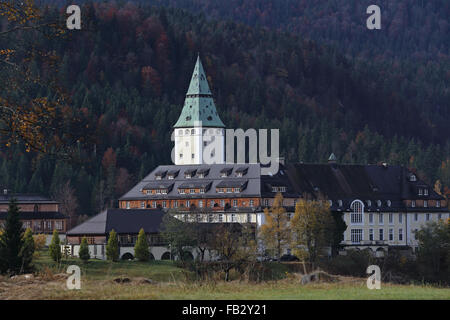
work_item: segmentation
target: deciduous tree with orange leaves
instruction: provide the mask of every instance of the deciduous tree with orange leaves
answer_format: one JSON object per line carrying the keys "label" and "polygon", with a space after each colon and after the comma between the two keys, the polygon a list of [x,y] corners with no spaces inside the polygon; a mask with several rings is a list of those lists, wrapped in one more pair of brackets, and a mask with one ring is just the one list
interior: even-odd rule
{"label": "deciduous tree with orange leaves", "polygon": [[[71,157],[80,144],[86,142],[87,133],[90,129],[87,119],[70,107],[70,99],[61,86],[56,76],[59,68],[60,60],[52,48],[48,48],[36,41],[38,35],[48,39],[57,37],[63,41],[67,38],[67,31],[64,26],[64,17],[53,17],[47,16],[43,9],[38,8],[34,0],[0,0],[0,18],[4,23],[0,32],[0,62],[2,73],[0,79],[0,142],[8,147],[14,144],[24,145],[27,152],[33,151],[65,157]],[[37,71],[36,65],[44,66],[45,73]]]}
{"label": "deciduous tree with orange leaves", "polygon": [[264,209],[265,223],[261,228],[260,235],[263,242],[268,253],[279,259],[287,245],[290,245],[291,237],[291,231],[289,227],[289,216],[286,210],[283,206],[283,198],[280,192],[275,197],[273,204],[270,209],[266,208]]}

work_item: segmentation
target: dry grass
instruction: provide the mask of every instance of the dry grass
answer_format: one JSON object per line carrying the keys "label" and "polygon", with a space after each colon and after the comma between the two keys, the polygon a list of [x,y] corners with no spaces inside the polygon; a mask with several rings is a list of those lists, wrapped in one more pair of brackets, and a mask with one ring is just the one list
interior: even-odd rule
{"label": "dry grass", "polygon": [[60,278],[51,280],[36,279],[28,281],[14,281],[7,278],[0,282],[0,299],[190,299],[194,300],[211,299],[254,299],[258,300],[275,299],[441,299],[450,300],[450,289],[425,286],[404,286],[388,284],[383,284],[381,290],[367,290],[365,279],[346,277],[340,277],[339,282],[329,283],[313,283],[306,285],[301,285],[291,278],[261,283],[250,283],[241,281],[221,282],[195,282],[173,281],[148,284],[142,282],[142,278],[132,278],[126,283],[116,283],[112,280],[83,280],[81,290],[67,290],[65,286],[65,279]]}

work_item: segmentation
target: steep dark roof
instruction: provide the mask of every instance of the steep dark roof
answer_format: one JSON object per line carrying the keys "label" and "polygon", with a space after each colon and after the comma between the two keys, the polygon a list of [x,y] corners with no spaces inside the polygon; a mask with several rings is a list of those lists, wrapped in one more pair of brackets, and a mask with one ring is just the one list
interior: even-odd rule
{"label": "steep dark roof", "polygon": [[119,234],[137,234],[142,227],[146,233],[156,233],[160,231],[160,226],[164,215],[163,211],[156,209],[108,209],[68,231],[66,235],[101,235],[109,233],[113,229]]}
{"label": "steep dark roof", "polygon": [[19,203],[38,203],[53,204],[57,204],[57,202],[45,196],[37,194],[33,194],[11,193],[13,194],[7,193],[9,194],[0,194],[0,203],[9,203],[12,198],[16,199],[18,204]]}

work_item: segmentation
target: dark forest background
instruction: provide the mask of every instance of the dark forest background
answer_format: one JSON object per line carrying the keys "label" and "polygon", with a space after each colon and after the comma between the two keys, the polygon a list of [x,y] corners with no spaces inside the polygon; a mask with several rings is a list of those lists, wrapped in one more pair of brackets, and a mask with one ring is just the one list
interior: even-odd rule
{"label": "dark forest background", "polygon": [[[26,152],[21,145],[0,146],[0,183],[15,192],[30,192],[54,195],[64,188],[78,204],[76,215],[92,215],[109,206],[115,206],[118,198],[158,165],[170,163],[171,128],[179,116],[198,52],[202,59],[220,116],[228,128],[280,128],[281,154],[289,161],[325,162],[332,151],[341,163],[378,163],[401,164],[418,171],[422,178],[442,191],[450,184],[450,116],[449,1],[376,1],[382,11],[382,31],[368,31],[365,26],[367,1],[215,0],[146,1],[82,1],[82,30],[73,32],[70,40],[62,41],[36,36],[35,43],[55,50],[62,60],[58,75],[61,85],[70,93],[74,110],[88,116],[96,130],[96,143],[78,154],[82,162],[61,161],[44,155]],[[64,1],[50,0],[51,6],[46,8],[48,15],[64,16]],[[35,74],[46,73],[46,65],[33,60]]]}

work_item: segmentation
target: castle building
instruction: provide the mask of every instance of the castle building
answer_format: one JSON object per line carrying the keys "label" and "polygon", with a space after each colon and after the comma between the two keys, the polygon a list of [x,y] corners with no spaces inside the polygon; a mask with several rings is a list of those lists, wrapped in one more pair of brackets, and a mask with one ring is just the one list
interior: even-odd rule
{"label": "castle building", "polygon": [[23,228],[30,228],[34,234],[47,234],[47,245],[50,241],[53,230],[57,230],[61,238],[64,238],[67,226],[67,217],[59,212],[59,203],[41,195],[35,194],[11,193],[8,189],[4,188],[3,192],[0,196],[0,230],[6,221],[9,204],[11,199],[16,199],[16,202],[19,208],[19,217],[23,224]]}
{"label": "castle building", "polygon": [[[394,166],[386,164],[362,165],[337,164],[337,158],[333,153],[326,164],[286,163],[280,160],[278,173],[268,175],[261,175],[262,166],[258,163],[225,163],[224,126],[218,115],[202,64],[198,57],[180,116],[174,127],[175,146],[174,151],[174,165],[160,165],[152,171],[141,181],[119,199],[119,208],[125,212],[129,209],[130,215],[139,210],[160,212],[176,211],[176,217],[186,222],[223,223],[250,223],[259,227],[265,223],[264,209],[272,206],[275,196],[280,192],[283,197],[283,205],[292,217],[298,198],[314,198],[329,201],[332,214],[341,216],[347,226],[342,244],[346,248],[368,248],[380,255],[392,246],[406,249],[417,248],[418,243],[415,234],[426,222],[450,218],[446,199],[438,194],[414,173],[403,166]],[[74,236],[81,236],[80,232],[75,232]],[[209,148],[214,141],[214,148]]]}
{"label": "castle building", "polygon": [[[198,57],[187,93],[185,99],[183,108],[180,117],[174,126],[175,146],[174,163],[177,165],[205,164],[204,154],[208,145],[214,142],[216,147],[207,154],[215,163],[224,164],[224,130],[225,126],[218,115],[202,64],[199,57]],[[206,163],[213,163],[209,161]]]}

